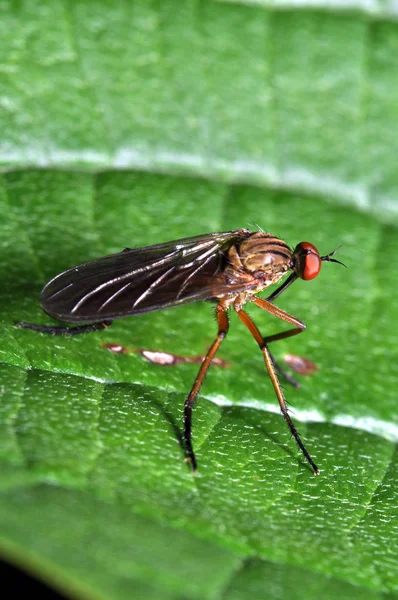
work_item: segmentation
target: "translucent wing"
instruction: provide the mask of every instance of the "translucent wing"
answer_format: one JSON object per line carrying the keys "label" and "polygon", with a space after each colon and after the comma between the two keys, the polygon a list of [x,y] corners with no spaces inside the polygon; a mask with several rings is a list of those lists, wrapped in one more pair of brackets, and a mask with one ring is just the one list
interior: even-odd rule
{"label": "translucent wing", "polygon": [[227,263],[226,254],[230,247],[251,235],[250,231],[243,229],[224,233],[212,233],[139,249],[128,250],[88,262],[63,272],[48,283],[43,290],[41,296],[41,305],[46,312],[57,319],[68,322],[97,322],[103,320],[111,320],[135,314],[152,311],[197,300],[218,297],[247,289],[247,277],[234,275],[233,281],[227,279],[224,273],[224,269]]}

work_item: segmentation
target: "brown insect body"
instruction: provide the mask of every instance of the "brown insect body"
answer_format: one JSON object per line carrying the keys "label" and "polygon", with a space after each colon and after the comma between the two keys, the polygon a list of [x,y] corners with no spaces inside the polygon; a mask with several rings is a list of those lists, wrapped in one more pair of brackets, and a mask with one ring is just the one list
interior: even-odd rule
{"label": "brown insect body", "polygon": [[[279,366],[268,349],[269,343],[299,334],[306,328],[304,323],[273,304],[276,298],[298,278],[309,280],[319,275],[322,262],[339,262],[332,258],[335,251],[322,257],[314,246],[306,241],[298,244],[293,252],[284,241],[268,233],[239,229],[232,232],[211,233],[139,249],[130,249],[73,267],[52,279],[44,288],[41,295],[41,307],[51,316],[62,321],[82,324],[72,327],[49,327],[25,323],[18,323],[22,327],[57,335],[68,334],[72,335],[104,328],[115,319],[200,300],[217,300],[216,313],[218,325],[218,334],[205,357],[184,406],[184,435],[187,457],[196,471],[196,460],[191,440],[192,410],[206,373],[229,329],[228,308],[233,307],[240,319],[253,335],[261,351],[284,417],[294,438],[316,475],[320,472],[303,443],[290,417],[277,372],[283,375],[290,383],[295,383]],[[254,322],[241,307],[249,301],[293,326],[290,330],[263,337]],[[279,281],[289,270],[291,275],[266,299],[261,299],[256,294]]]}

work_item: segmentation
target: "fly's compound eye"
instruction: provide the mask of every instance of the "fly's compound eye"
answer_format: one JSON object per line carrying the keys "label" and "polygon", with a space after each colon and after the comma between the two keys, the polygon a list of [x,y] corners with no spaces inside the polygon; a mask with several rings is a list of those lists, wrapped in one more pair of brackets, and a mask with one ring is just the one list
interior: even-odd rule
{"label": "fly's compound eye", "polygon": [[293,268],[299,277],[305,280],[313,280],[319,273],[321,268],[322,260],[316,247],[312,244],[308,242],[301,242],[296,247],[293,256]]}

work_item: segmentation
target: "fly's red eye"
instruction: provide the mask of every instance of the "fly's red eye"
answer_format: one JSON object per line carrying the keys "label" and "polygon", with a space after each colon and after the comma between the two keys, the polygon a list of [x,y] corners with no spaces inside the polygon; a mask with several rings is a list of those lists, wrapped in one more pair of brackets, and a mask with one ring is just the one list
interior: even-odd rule
{"label": "fly's red eye", "polygon": [[307,280],[312,280],[319,274],[321,267],[322,262],[318,251],[316,247],[312,244],[308,242],[303,242],[299,244],[302,251],[302,271],[301,275],[302,279]]}

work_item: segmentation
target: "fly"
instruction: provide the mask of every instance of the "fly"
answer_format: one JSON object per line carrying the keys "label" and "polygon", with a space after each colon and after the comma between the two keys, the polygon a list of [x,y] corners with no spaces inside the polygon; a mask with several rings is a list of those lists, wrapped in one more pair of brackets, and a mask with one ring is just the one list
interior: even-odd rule
{"label": "fly", "polygon": [[[138,249],[130,249],[76,266],[60,274],[47,283],[41,294],[41,306],[46,313],[57,320],[76,325],[69,327],[52,327],[20,322],[19,326],[54,335],[72,335],[106,328],[116,319],[200,300],[209,300],[217,302],[215,310],[218,326],[217,336],[204,358],[196,378],[184,404],[184,436],[186,457],[195,472],[197,463],[192,444],[192,410],[208,369],[229,329],[228,309],[232,307],[253,336],[261,351],[285,420],[297,444],[316,476],[320,471],[305,447],[289,414],[284,394],[277,375],[287,375],[275,360],[268,347],[271,342],[284,339],[301,333],[306,327],[303,322],[274,305],[274,301],[297,279],[312,280],[319,274],[323,262],[343,263],[333,258],[336,250],[322,257],[316,247],[308,242],[300,242],[293,251],[284,241],[268,233],[240,229],[222,233],[211,233]],[[242,308],[248,302],[252,302],[260,308],[293,326],[290,330],[263,337],[252,319]],[[258,298],[258,293],[276,283],[290,272],[283,283],[266,299]],[[291,383],[296,383],[287,376]]]}

